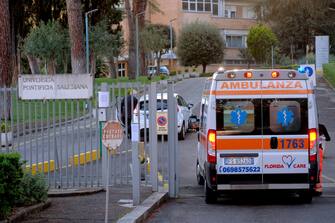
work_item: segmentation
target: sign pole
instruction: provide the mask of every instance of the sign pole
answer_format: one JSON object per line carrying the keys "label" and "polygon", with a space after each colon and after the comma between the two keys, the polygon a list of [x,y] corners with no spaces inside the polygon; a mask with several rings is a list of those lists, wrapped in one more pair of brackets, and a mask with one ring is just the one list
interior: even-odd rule
{"label": "sign pole", "polygon": [[106,198],[105,215],[105,223],[108,223],[109,203],[109,177],[110,161],[110,149],[111,148],[107,147],[107,170],[106,187]]}

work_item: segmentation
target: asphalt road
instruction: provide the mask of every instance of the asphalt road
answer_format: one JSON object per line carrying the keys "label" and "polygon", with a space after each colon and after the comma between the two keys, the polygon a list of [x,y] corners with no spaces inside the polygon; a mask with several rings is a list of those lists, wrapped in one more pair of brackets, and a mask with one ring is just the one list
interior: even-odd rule
{"label": "asphalt road", "polygon": [[[203,187],[197,185],[195,175],[195,168],[197,144],[197,138],[196,134],[189,134],[185,140],[179,143],[179,151],[180,194],[179,198],[168,202],[156,211],[147,222],[191,222],[193,223],[198,222],[202,223],[207,222],[279,222],[316,222],[320,223],[327,222],[334,222],[335,216],[335,150],[334,146],[335,138],[335,93],[322,78],[318,80],[317,97],[320,123],[326,124],[333,141],[327,144],[327,148],[325,154],[323,183],[324,181],[324,194],[320,197],[315,197],[312,204],[299,204],[296,198],[286,194],[269,193],[263,194],[255,193],[239,194],[235,196],[221,198],[217,204],[213,205],[207,205],[204,201],[204,196]],[[189,102],[195,104],[194,113],[199,109],[200,98],[205,79],[198,78],[185,81],[176,85],[176,91],[182,95]]]}

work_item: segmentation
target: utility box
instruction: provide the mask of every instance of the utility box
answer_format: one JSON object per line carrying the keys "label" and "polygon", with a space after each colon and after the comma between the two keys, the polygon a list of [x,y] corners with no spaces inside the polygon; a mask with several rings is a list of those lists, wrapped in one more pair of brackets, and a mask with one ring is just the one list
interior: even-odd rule
{"label": "utility box", "polygon": [[107,109],[105,108],[99,108],[98,113],[98,120],[101,122],[106,122],[107,120]]}

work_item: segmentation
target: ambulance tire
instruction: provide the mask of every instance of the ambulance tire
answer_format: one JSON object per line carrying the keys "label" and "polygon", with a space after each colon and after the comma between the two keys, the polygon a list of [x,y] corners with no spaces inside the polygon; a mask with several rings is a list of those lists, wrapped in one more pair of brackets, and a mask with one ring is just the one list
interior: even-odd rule
{"label": "ambulance tire", "polygon": [[201,171],[199,162],[197,161],[196,169],[196,173],[197,181],[198,185],[204,185],[205,179],[204,181],[204,177],[201,175]]}
{"label": "ambulance tire", "polygon": [[185,140],[186,130],[185,129],[185,125],[183,122],[183,125],[182,125],[180,133],[178,133],[178,139],[181,140]]}
{"label": "ambulance tire", "polygon": [[215,204],[217,201],[217,193],[214,191],[209,187],[208,186],[206,179],[204,183],[205,184],[204,189],[205,187],[205,200],[206,204]]}
{"label": "ambulance tire", "polygon": [[313,192],[310,190],[305,191],[299,192],[299,201],[304,204],[310,204],[312,202],[313,196]]}

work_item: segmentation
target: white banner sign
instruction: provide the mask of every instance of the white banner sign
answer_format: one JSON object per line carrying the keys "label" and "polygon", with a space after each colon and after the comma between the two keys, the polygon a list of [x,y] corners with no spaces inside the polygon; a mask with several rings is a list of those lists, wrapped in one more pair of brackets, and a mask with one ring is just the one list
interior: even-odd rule
{"label": "white banner sign", "polygon": [[329,36],[317,36],[315,37],[316,39],[316,69],[318,70],[322,70],[322,65],[328,63],[329,63]]}
{"label": "white banner sign", "polygon": [[87,99],[92,98],[93,94],[93,76],[89,74],[60,74],[56,75],[20,75],[18,79],[19,97],[23,100],[33,100],[56,99]]}

